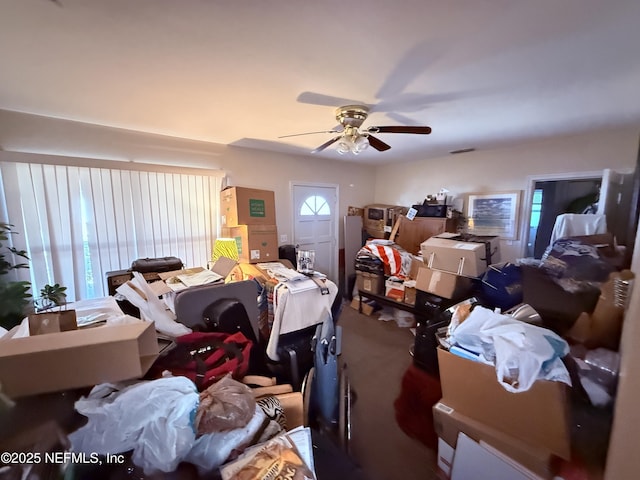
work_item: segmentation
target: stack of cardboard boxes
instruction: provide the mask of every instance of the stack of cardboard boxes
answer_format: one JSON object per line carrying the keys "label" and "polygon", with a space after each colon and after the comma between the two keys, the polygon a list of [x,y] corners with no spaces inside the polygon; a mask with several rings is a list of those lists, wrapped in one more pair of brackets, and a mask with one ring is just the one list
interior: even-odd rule
{"label": "stack of cardboard boxes", "polygon": [[275,207],[275,196],[273,191],[242,187],[229,187],[221,191],[220,197],[222,236],[235,239],[238,249],[240,263],[255,263],[273,261],[278,260],[278,242]]}
{"label": "stack of cardboard boxes", "polygon": [[463,239],[460,235],[444,233],[440,235],[433,236],[421,243],[421,253],[422,261],[412,269],[412,276],[416,281],[416,294],[415,305],[416,309],[430,313],[435,317],[442,311],[458,301],[471,295],[477,284],[476,280],[487,270],[488,266],[499,261],[499,237],[476,237]]}
{"label": "stack of cardboard boxes", "polygon": [[[503,388],[496,378],[495,367],[460,357],[439,347],[438,352],[442,398],[433,408],[434,427],[439,439],[438,446],[438,465],[445,475],[453,480],[465,479],[465,464],[470,461],[475,465],[476,471],[482,471],[486,478],[505,478],[500,472],[515,470],[518,474],[511,474],[511,478],[536,479],[552,479],[557,467],[557,459],[571,459],[569,389],[564,383],[538,379],[528,391],[517,393],[512,393]],[[464,448],[460,449],[460,438],[465,438]],[[473,448],[467,449],[470,442]]]}
{"label": "stack of cardboard boxes", "polygon": [[[484,474],[484,478],[549,479],[553,477],[556,459],[570,459],[570,418],[567,386],[562,383],[543,380],[536,381],[530,390],[520,393],[510,393],[497,381],[495,367],[463,358],[439,347],[432,354],[437,355],[436,371],[425,369],[430,373],[439,375],[443,397],[433,408],[433,420],[438,439],[438,465],[447,478],[458,480],[469,477],[468,467]],[[422,262],[416,275],[417,307],[433,309],[435,319],[438,311],[474,294],[474,286],[490,265],[499,262],[498,237],[475,239],[449,238],[445,235],[432,237],[421,244]],[[429,330],[430,340],[435,332]]]}

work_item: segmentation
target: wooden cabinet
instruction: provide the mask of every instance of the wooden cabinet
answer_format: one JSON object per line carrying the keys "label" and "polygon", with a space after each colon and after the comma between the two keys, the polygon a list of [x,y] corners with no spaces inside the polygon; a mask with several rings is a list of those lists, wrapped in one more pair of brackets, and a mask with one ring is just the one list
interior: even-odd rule
{"label": "wooden cabinet", "polygon": [[399,227],[394,240],[396,243],[410,253],[415,254],[419,253],[421,243],[432,236],[447,232],[456,233],[457,220],[453,219],[436,217],[415,217],[412,221],[403,216],[401,217]]}

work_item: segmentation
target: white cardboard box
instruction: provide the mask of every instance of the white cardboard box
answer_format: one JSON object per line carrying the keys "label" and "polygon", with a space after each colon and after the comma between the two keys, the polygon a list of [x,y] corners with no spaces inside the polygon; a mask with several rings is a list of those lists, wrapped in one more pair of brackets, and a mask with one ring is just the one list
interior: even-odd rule
{"label": "white cardboard box", "polygon": [[439,436],[438,441],[437,464],[441,471],[445,474],[446,478],[450,478],[451,474],[451,469],[453,464],[454,458],[455,448],[451,446],[441,438]]}
{"label": "white cardboard box", "polygon": [[463,276],[472,277],[479,277],[485,272],[490,264],[495,263],[499,257],[497,247],[498,242],[497,237],[491,243],[490,248],[496,251],[488,260],[485,243],[465,241],[435,236],[428,239],[421,243],[421,251],[424,261],[429,268]]}

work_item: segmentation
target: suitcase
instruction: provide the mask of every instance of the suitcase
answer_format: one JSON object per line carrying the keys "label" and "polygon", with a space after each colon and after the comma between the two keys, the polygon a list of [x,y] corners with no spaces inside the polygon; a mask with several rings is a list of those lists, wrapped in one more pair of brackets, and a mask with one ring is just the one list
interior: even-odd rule
{"label": "suitcase", "polygon": [[143,273],[160,273],[183,269],[183,263],[179,258],[170,256],[171,257],[153,258],[141,258],[133,261],[131,265],[131,270]]}

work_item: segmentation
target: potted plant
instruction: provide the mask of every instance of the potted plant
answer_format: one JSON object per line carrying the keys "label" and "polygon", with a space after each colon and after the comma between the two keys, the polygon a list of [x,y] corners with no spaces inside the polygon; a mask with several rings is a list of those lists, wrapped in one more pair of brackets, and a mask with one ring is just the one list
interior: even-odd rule
{"label": "potted plant", "polygon": [[7,246],[3,243],[8,241],[11,235],[16,233],[12,231],[13,225],[6,223],[0,222],[0,326],[7,329],[10,329],[19,324],[27,313],[27,308],[30,304],[30,282],[18,280],[16,273],[19,269],[29,268],[28,263],[20,262],[20,258],[27,260],[29,259],[25,251]]}
{"label": "potted plant", "polygon": [[29,315],[29,327],[31,335],[58,332],[77,329],[76,312],[72,309],[67,309],[66,292],[67,288],[57,283],[53,285],[46,284],[40,291],[40,296],[34,301],[35,313]]}

